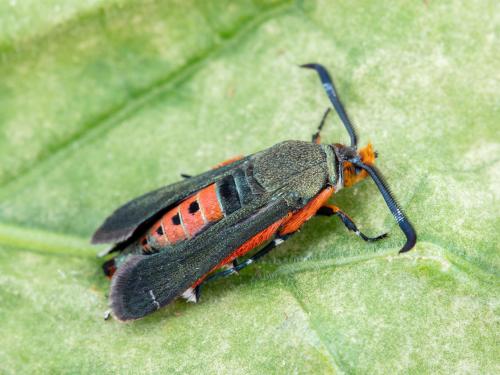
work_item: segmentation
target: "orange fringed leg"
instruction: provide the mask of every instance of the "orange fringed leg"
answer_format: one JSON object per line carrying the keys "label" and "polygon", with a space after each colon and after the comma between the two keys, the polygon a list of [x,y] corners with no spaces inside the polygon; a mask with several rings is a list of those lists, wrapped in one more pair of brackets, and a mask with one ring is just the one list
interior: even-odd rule
{"label": "orange fringed leg", "polygon": [[333,187],[328,187],[322,191],[305,206],[288,217],[282,224],[278,230],[275,238],[268,243],[251,257],[239,263],[235,260],[232,261],[232,265],[227,269],[213,274],[207,277],[201,284],[197,285],[194,292],[197,300],[199,296],[201,286],[210,281],[216,280],[223,277],[226,277],[238,272],[256,261],[284,242],[300,229],[301,226],[314,215],[329,216],[339,216],[346,227],[354,232],[365,241],[375,241],[387,237],[387,232],[377,237],[369,237],[363,234],[357,227],[350,217],[339,208],[333,205],[325,204],[333,193]]}
{"label": "orange fringed leg", "polygon": [[220,271],[208,277],[204,282],[212,281],[220,278],[229,276],[240,271],[244,268],[248,266],[256,261],[268,253],[273,249],[288,239],[293,233],[289,234],[275,237],[275,238],[264,246],[264,247],[249,258],[239,263],[234,259],[231,267],[223,271]]}
{"label": "orange fringed leg", "polygon": [[215,273],[208,277],[204,282],[204,283],[234,274],[253,263],[268,253],[273,249],[284,242],[300,229],[301,226],[314,215],[323,206],[333,193],[333,187],[327,187],[311,200],[301,209],[289,215],[289,217],[283,220],[275,236],[275,238],[268,243],[251,257],[239,263],[235,259],[232,264],[232,265],[229,269]]}
{"label": "orange fringed leg", "polygon": [[333,192],[333,188],[327,188],[310,201],[306,206],[292,215],[289,219],[284,222],[275,238],[251,257],[240,263],[234,261],[232,267],[224,271],[219,272],[209,277],[206,281],[212,280],[227,276],[238,272],[242,269],[253,263],[260,258],[285,241],[298,231],[303,224],[310,218],[315,215],[330,216],[337,215],[348,229],[353,231],[364,240],[370,242],[379,240],[383,238],[387,237],[387,233],[374,237],[369,237],[363,234],[357,227],[350,217],[339,208],[333,205],[324,204],[329,199]]}
{"label": "orange fringed leg", "polygon": [[370,242],[376,241],[387,237],[387,233],[384,233],[376,237],[371,237],[367,236],[361,232],[351,218],[339,208],[333,205],[324,205],[317,211],[317,215],[324,216],[337,216],[340,218],[347,229],[352,231],[361,238],[365,241]]}

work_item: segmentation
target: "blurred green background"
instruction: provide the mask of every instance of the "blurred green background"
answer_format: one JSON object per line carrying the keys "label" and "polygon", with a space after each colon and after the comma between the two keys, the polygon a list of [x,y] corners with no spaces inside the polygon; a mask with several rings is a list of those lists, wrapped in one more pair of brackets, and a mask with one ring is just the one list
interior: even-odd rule
{"label": "blurred green background", "polygon": [[[499,3],[492,0],[450,1],[207,1],[1,0],[0,15],[0,373],[229,373],[233,374],[294,373],[500,373],[499,320],[499,130],[500,110]],[[206,287],[200,304],[193,305],[180,301],[142,320],[129,324],[101,320],[107,305],[108,282],[102,275],[95,255],[100,248],[88,244],[91,233],[116,206],[144,192],[178,180],[180,173],[198,174],[230,156],[255,152],[286,139],[310,139],[328,102],[315,73],[298,69],[297,64],[317,61],[328,67],[361,138],[361,145],[371,140],[379,154],[378,164],[420,234],[416,249],[403,257],[396,254],[404,239],[373,183],[365,181],[333,198],[370,235],[390,230],[391,238],[376,244],[366,244],[347,231],[337,219],[316,218],[307,223],[301,233],[240,275]],[[347,142],[347,136],[337,117],[330,117],[323,141]]]}

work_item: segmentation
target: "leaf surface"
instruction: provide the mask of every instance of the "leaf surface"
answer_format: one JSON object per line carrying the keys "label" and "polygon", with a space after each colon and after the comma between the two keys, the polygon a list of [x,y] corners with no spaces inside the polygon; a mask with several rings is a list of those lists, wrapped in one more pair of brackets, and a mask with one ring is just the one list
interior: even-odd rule
{"label": "leaf surface", "polygon": [[[499,224],[499,64],[497,54],[500,9],[494,1],[385,3],[258,1],[150,1],[138,3],[131,0],[68,2],[3,2],[0,6],[0,326],[0,372],[5,373],[271,373],[500,373],[498,338],[500,254],[496,240]],[[286,139],[310,139],[328,102],[315,75],[296,66],[317,61],[329,68],[342,99],[358,129],[362,144],[371,141],[380,155],[377,162],[419,233],[417,248],[403,257],[395,255],[404,240],[376,188],[369,180],[338,193],[333,200],[369,234],[391,231],[388,240],[369,245],[348,233],[337,219],[313,218],[299,234],[241,275],[204,287],[201,304],[193,305],[179,301],[140,321],[129,324],[101,320],[107,305],[108,284],[94,255],[101,249],[87,244],[93,231],[114,208],[137,195],[178,180],[180,173],[195,174],[235,155],[253,153]],[[322,141],[346,142],[348,137],[337,118],[329,118]]]}

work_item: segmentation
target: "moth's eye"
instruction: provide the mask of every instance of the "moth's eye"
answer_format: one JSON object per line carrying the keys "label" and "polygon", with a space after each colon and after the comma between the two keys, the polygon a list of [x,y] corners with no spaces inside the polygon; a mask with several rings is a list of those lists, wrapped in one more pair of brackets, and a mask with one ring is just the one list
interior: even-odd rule
{"label": "moth's eye", "polygon": [[362,170],[363,169],[357,166],[355,166],[355,173],[356,175],[360,173]]}

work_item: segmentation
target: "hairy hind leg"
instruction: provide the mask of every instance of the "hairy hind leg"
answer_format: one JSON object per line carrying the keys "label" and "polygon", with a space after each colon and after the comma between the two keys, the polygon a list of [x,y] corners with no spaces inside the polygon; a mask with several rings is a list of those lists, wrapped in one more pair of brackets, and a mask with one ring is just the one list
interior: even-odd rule
{"label": "hairy hind leg", "polygon": [[240,271],[248,266],[258,260],[265,255],[288,239],[293,233],[292,233],[281,236],[277,236],[260,250],[250,257],[240,263],[233,261],[232,265],[228,270],[220,271],[208,277],[204,282],[216,280],[220,278],[229,276]]}

